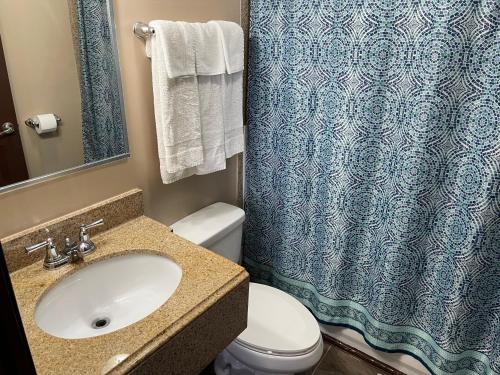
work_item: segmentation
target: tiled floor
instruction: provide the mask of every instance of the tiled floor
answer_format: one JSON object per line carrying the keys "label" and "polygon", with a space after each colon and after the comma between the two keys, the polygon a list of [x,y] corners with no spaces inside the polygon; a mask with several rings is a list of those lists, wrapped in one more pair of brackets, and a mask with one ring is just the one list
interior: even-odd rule
{"label": "tiled floor", "polygon": [[305,373],[304,375],[381,375],[388,375],[388,374],[373,366],[369,363],[337,347],[326,342],[324,342],[324,353],[321,360],[315,368]]}
{"label": "tiled floor", "polygon": [[[390,375],[385,372],[373,366],[369,363],[341,349],[326,342],[324,342],[324,350],[322,358],[315,368],[301,374],[299,375]],[[214,375],[213,369],[210,365],[199,375]]]}

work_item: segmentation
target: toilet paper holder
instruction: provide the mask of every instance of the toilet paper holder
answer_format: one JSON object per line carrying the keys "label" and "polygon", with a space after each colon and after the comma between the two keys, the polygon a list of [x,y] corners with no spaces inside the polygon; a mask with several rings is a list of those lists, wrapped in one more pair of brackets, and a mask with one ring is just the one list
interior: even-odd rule
{"label": "toilet paper holder", "polygon": [[[29,127],[33,129],[36,129],[39,125],[39,123],[37,119],[32,118],[28,118],[25,122],[25,124]],[[60,125],[61,121],[62,121],[60,117],[59,116],[54,114],[54,115],[56,119],[57,125]]]}

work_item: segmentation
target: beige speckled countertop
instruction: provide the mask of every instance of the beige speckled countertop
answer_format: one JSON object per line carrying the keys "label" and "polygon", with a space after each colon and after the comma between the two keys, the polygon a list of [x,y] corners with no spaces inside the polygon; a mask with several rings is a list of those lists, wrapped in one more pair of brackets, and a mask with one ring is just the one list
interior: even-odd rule
{"label": "beige speckled countertop", "polygon": [[[84,263],[68,265],[53,271],[44,270],[40,261],[11,274],[12,282],[36,369],[38,374],[100,374],[107,367],[110,359],[119,354],[128,354],[127,358],[110,370],[110,374],[123,374],[128,372],[161,347],[165,347],[171,339],[218,302],[228,293],[245,284],[248,288],[248,275],[244,268],[171,233],[168,227],[149,218],[142,216],[93,237],[97,250],[86,258]],[[131,251],[146,251],[170,257],[182,268],[183,274],[178,288],[165,304],[153,313],[137,323],[108,334],[92,338],[71,340],[54,337],[41,330],[34,321],[34,311],[38,300],[49,287],[69,274],[90,263]]]}

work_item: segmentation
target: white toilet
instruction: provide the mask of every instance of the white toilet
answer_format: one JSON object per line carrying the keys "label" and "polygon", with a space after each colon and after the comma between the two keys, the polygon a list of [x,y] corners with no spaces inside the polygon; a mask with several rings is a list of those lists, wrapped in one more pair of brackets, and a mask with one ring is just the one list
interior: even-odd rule
{"label": "white toilet", "polygon": [[[215,360],[215,371],[217,375],[244,375],[293,374],[310,369],[320,360],[324,348],[318,323],[310,312],[297,300],[283,291],[262,284],[250,283],[249,294],[248,326]],[[174,233],[211,250],[235,262],[241,262],[241,247],[242,227],[245,217],[244,210],[224,203],[215,203],[196,212],[182,219],[171,226]]]}

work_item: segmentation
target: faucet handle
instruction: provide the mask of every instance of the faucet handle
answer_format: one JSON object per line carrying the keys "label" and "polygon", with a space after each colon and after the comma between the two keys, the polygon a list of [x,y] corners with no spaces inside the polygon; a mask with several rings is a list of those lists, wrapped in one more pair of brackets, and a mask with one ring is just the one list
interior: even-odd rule
{"label": "faucet handle", "polygon": [[50,232],[48,228],[44,228],[44,232],[45,232],[47,236],[47,240],[36,244],[25,247],[25,252],[29,255],[41,249],[46,247],[52,249],[50,250],[55,249],[55,245],[53,239],[49,235]]}
{"label": "faucet handle", "polygon": [[41,249],[46,249],[46,252],[44,260],[43,265],[45,269],[55,269],[67,263],[68,261],[68,256],[64,254],[60,254],[57,249],[52,238],[48,237],[46,241],[29,246],[25,247],[26,253],[31,254]]}
{"label": "faucet handle", "polygon": [[57,249],[56,248],[52,238],[48,237],[45,241],[32,245],[25,247],[26,252],[27,254],[31,254],[41,249],[45,248],[53,250]]}
{"label": "faucet handle", "polygon": [[96,249],[95,244],[91,241],[88,233],[86,232],[90,229],[104,224],[104,219],[100,219],[90,224],[80,224],[80,231],[79,238],[80,242],[79,249],[82,255],[88,255]]}
{"label": "faucet handle", "polygon": [[85,229],[91,229],[91,228],[99,226],[104,224],[104,220],[102,218],[92,223],[88,224],[82,224],[81,227],[85,227]]}
{"label": "faucet handle", "polygon": [[82,241],[85,239],[81,238],[86,235],[88,240],[88,237],[87,230],[95,227],[100,226],[104,224],[104,220],[102,219],[101,219],[89,224],[81,224],[80,227],[80,240]]}

